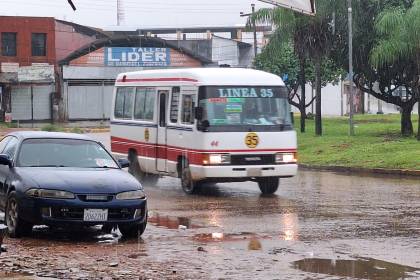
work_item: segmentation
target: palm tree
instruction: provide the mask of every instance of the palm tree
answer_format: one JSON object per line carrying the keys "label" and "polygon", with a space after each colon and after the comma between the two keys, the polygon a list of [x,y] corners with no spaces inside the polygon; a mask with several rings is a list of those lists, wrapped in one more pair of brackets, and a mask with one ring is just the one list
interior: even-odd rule
{"label": "palm tree", "polygon": [[[377,68],[390,66],[397,61],[407,59],[414,60],[416,65],[415,69],[407,69],[407,75],[412,77],[410,85],[413,93],[411,102],[413,106],[418,101],[418,108],[419,117],[417,138],[420,142],[420,0],[414,0],[413,4],[410,8],[406,10],[402,7],[387,10],[380,14],[375,24],[376,31],[383,37],[372,51],[370,59],[373,66]],[[402,115],[402,122],[409,120],[411,124],[411,109],[408,116]],[[413,135],[413,128],[411,127],[411,131],[403,131],[403,134]]]}
{"label": "palm tree", "polygon": [[[270,41],[271,49],[276,51],[280,51],[285,43],[292,43],[300,65],[300,89],[304,91],[306,81],[305,76],[305,62],[307,58],[311,60],[314,65],[315,73],[315,83],[316,93],[315,102],[316,106],[315,129],[316,135],[322,135],[321,104],[321,66],[323,61],[332,49],[334,40],[334,35],[330,24],[332,19],[333,11],[339,1],[327,0],[319,0],[317,3],[317,14],[314,16],[303,15],[283,8],[264,8],[259,10],[252,16],[248,19],[248,25],[254,22],[264,24],[269,23],[274,26],[275,31]],[[301,100],[305,100],[305,93],[302,92]],[[303,114],[302,118],[306,117]]]}

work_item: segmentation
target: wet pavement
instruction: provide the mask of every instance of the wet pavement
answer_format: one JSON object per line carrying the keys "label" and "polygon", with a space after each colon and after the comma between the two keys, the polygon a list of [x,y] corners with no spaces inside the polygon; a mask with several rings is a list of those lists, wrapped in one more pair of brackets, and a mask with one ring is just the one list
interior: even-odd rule
{"label": "wet pavement", "polygon": [[[279,190],[273,196],[261,196],[256,183],[207,184],[198,195],[189,196],[183,193],[177,178],[162,178],[155,187],[145,186],[149,197],[150,222],[142,238],[138,240],[124,240],[116,229],[110,234],[102,233],[99,227],[81,231],[52,231],[45,227],[36,227],[32,236],[18,240],[4,239],[9,251],[0,256],[0,279],[6,277],[5,273],[18,273],[32,278],[37,277],[68,279],[303,279],[420,279],[420,178],[408,178],[376,177],[325,172],[299,171],[298,177],[282,180]],[[16,274],[9,274],[9,279],[16,279]],[[107,137],[98,133],[97,137]]]}

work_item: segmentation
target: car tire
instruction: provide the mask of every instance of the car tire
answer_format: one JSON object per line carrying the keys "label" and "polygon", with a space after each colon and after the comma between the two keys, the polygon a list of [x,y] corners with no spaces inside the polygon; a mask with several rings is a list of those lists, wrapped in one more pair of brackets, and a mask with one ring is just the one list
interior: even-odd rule
{"label": "car tire", "polygon": [[16,196],[16,192],[12,191],[8,196],[6,204],[5,215],[5,221],[8,228],[8,235],[12,238],[18,238],[23,236],[28,235],[32,232],[33,225],[23,220],[19,216],[19,207]]}
{"label": "car tire", "polygon": [[118,227],[123,237],[128,238],[137,238],[141,236],[144,232],[146,228],[147,224],[147,216],[145,220],[145,221],[141,223],[135,224],[129,224],[119,225]]}
{"label": "car tire", "polygon": [[156,185],[159,178],[159,176],[155,174],[145,173],[147,172],[142,171],[138,160],[137,154],[134,152],[130,152],[128,156],[128,159],[130,164],[128,170],[129,173],[131,174],[141,183],[148,186],[154,186]]}
{"label": "car tire", "polygon": [[180,169],[181,175],[180,173],[181,181],[181,185],[184,192],[188,194],[193,194],[198,192],[201,186],[201,182],[199,181],[194,181],[192,178],[191,172],[188,161],[184,160],[181,164],[181,171]]}
{"label": "car tire", "polygon": [[262,194],[268,195],[269,194],[273,194],[278,190],[279,184],[279,178],[275,177],[267,177],[265,178],[261,178],[257,181]]}

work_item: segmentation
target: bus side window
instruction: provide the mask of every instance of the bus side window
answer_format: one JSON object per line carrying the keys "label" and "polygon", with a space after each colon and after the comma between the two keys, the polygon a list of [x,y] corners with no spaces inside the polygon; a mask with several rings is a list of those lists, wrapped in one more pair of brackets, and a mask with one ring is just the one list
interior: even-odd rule
{"label": "bus side window", "polygon": [[181,122],[184,124],[193,124],[194,122],[193,107],[194,109],[194,95],[182,95],[182,101]]}
{"label": "bus side window", "polygon": [[138,120],[142,120],[153,121],[154,116],[155,100],[155,89],[153,88],[144,88],[138,87],[136,92],[136,96],[134,110],[134,119]]}
{"label": "bus side window", "polygon": [[172,89],[172,93],[170,107],[170,122],[173,123],[177,123],[178,121],[179,104],[180,92],[180,87],[173,87]]}
{"label": "bus side window", "polygon": [[133,115],[134,95],[134,88],[132,87],[120,87],[122,88],[118,88],[115,100],[115,104],[114,113],[115,118],[132,119]]}

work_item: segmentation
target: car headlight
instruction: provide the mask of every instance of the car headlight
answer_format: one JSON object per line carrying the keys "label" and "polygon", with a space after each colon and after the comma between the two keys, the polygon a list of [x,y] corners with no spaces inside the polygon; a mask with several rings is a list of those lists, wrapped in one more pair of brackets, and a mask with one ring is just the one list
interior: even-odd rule
{"label": "car headlight", "polygon": [[275,156],[275,162],[279,164],[284,163],[295,163],[297,162],[297,158],[296,153],[277,153]]}
{"label": "car headlight", "polygon": [[138,190],[136,191],[129,191],[120,193],[116,195],[116,199],[121,200],[128,200],[143,199],[147,196],[145,194],[142,190]]}
{"label": "car headlight", "polygon": [[230,154],[206,154],[203,159],[203,164],[206,165],[214,165],[229,164],[231,163],[231,159]]}
{"label": "car headlight", "polygon": [[57,190],[41,189],[28,189],[30,190],[26,191],[26,195],[33,197],[45,198],[64,199],[74,199],[75,195],[74,194],[70,192]]}

